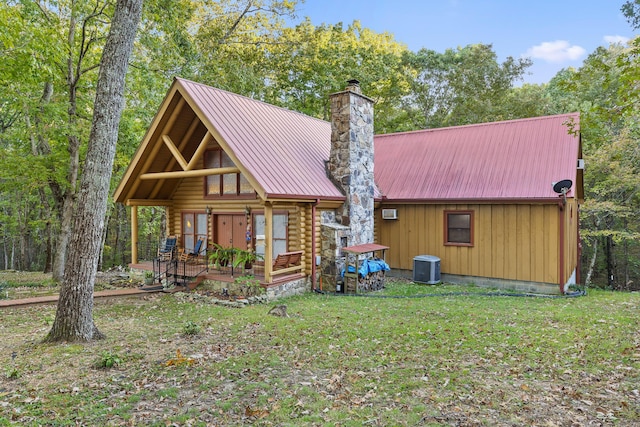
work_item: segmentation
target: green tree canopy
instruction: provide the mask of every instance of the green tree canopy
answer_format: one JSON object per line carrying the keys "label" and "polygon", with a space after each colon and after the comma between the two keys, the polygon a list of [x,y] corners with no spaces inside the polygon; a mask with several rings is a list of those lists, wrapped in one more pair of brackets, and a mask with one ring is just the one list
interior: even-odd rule
{"label": "green tree canopy", "polygon": [[499,63],[491,45],[477,44],[455,49],[447,49],[443,54],[427,49],[422,49],[416,53],[408,53],[405,58],[407,64],[415,73],[406,107],[412,112],[412,123],[417,128],[432,128],[483,122],[504,119],[504,111],[502,107],[515,83],[523,78],[525,71],[531,64],[531,60],[508,57],[503,63]]}

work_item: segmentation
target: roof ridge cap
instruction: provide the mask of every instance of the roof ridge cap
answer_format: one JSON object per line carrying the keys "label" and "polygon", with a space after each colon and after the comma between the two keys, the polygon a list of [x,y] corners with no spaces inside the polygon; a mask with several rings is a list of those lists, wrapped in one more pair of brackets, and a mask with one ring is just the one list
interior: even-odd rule
{"label": "roof ridge cap", "polygon": [[375,135],[375,137],[385,137],[416,133],[443,131],[465,128],[482,126],[499,125],[503,124],[528,121],[552,119],[564,117],[580,116],[580,112],[573,112],[571,113],[565,113],[553,115],[549,115],[523,118],[506,120],[470,124],[426,129],[421,129],[399,132]]}

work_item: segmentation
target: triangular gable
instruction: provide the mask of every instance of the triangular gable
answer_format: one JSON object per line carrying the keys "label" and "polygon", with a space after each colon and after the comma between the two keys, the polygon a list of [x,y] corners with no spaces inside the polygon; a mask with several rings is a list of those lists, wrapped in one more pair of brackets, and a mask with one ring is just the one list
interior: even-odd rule
{"label": "triangular gable", "polygon": [[168,204],[180,179],[189,176],[204,176],[210,173],[196,167],[209,140],[213,138],[230,157],[241,173],[245,175],[261,199],[276,198],[342,200],[343,196],[326,176],[324,162],[329,157],[330,143],[330,124],[326,122],[258,101],[183,79],[175,79],[149,129],[114,194],[115,201],[125,203],[135,200],[136,204]]}

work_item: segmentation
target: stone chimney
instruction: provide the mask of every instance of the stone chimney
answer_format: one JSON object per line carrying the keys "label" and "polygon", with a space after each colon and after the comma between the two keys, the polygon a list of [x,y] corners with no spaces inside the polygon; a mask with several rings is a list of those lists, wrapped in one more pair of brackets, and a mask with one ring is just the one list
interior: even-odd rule
{"label": "stone chimney", "polygon": [[373,100],[362,95],[358,80],[350,80],[344,91],[330,95],[331,111],[331,151],[327,168],[329,176],[347,197],[344,205],[336,213],[336,222],[350,228],[348,246],[374,242],[374,159]]}

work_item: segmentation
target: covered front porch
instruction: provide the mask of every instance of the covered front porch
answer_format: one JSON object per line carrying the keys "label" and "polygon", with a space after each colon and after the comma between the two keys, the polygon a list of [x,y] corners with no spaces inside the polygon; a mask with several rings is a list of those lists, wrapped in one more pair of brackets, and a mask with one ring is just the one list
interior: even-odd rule
{"label": "covered front porch", "polygon": [[[237,276],[253,275],[264,285],[277,284],[292,278],[298,279],[309,274],[309,255],[302,248],[313,245],[314,224],[308,225],[309,212],[313,215],[314,209],[303,203],[274,203],[247,200],[242,203],[219,203],[210,200],[208,205],[186,208],[169,202],[130,200],[132,246],[130,267],[151,272],[156,262],[154,277],[159,278],[169,265],[157,263],[166,261],[167,254],[160,253],[167,238],[173,238],[175,246],[170,249],[169,260],[177,260],[177,269],[188,272],[187,276],[194,277],[210,274],[220,277],[222,281],[233,282]],[[157,243],[140,242],[138,238],[140,215],[139,210],[147,207],[164,208],[166,212],[166,237]],[[243,268],[244,263],[234,266],[234,260],[245,257],[251,268]],[[196,255],[180,261],[180,254]],[[286,257],[295,255],[295,261]],[[226,259],[220,259],[223,252]],[[308,232],[299,233],[300,229]]]}
{"label": "covered front porch", "polygon": [[128,264],[133,271],[138,271],[146,275],[149,271],[152,275],[152,282],[145,284],[144,288],[162,290],[166,292],[186,292],[194,290],[200,286],[215,290],[221,297],[243,297],[265,295],[270,299],[306,292],[311,289],[311,280],[301,272],[292,271],[277,275],[270,281],[265,280],[264,267],[259,265],[249,269],[235,267],[231,265],[223,267],[216,267],[201,259],[194,262],[185,262],[178,259],[165,260],[157,259]]}

